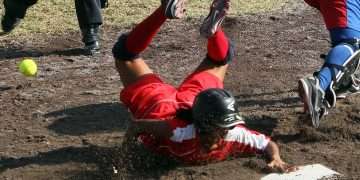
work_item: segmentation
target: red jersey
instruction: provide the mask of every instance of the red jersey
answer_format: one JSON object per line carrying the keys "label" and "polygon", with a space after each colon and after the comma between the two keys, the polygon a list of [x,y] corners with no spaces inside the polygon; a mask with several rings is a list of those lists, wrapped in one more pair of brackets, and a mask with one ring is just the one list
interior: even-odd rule
{"label": "red jersey", "polygon": [[360,5],[358,1],[359,0],[304,0],[306,3],[318,9],[321,13],[325,22],[327,29],[342,28],[350,28],[355,30],[359,30],[360,28]]}
{"label": "red jersey", "polygon": [[144,76],[136,82],[124,88],[120,96],[121,101],[128,107],[136,119],[159,119],[167,122],[173,130],[173,136],[167,139],[156,139],[150,134],[143,134],[139,136],[139,139],[145,146],[158,153],[174,157],[188,163],[197,163],[205,161],[218,161],[226,159],[230,155],[237,155],[245,153],[250,154],[261,152],[266,148],[270,140],[269,137],[254,131],[249,130],[243,126],[239,125],[232,129],[218,143],[218,148],[207,153],[202,152],[197,132],[193,124],[185,120],[177,118],[176,114],[179,109],[190,109],[197,94],[201,91],[211,88],[223,88],[223,83],[215,76],[206,72],[198,72],[191,75],[177,88],[163,82],[159,77],[154,74],[149,74]]}

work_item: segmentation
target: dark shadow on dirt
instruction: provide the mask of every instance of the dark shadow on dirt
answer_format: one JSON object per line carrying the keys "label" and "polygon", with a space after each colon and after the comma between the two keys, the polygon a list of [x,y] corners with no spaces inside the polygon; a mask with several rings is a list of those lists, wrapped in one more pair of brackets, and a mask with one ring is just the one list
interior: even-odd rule
{"label": "dark shadow on dirt", "polygon": [[238,96],[235,96],[238,102],[240,107],[242,106],[242,107],[263,106],[274,106],[278,107],[287,108],[299,107],[300,105],[300,99],[297,97],[290,97],[281,99],[259,100],[241,100],[242,98]]}
{"label": "dark shadow on dirt", "polygon": [[277,126],[278,122],[277,119],[274,118],[269,116],[247,116],[249,117],[245,117],[245,122],[247,127],[253,130],[255,130],[262,133],[267,135],[271,135],[273,131]]}
{"label": "dark shadow on dirt", "polygon": [[0,173],[7,170],[36,164],[37,165],[58,165],[70,162],[74,162],[90,164],[95,164],[98,169],[90,172],[92,176],[89,176],[89,170],[83,170],[86,172],[69,172],[72,177],[68,179],[86,179],[90,177],[90,179],[148,179],[159,179],[160,176],[172,169],[176,168],[179,164],[172,160],[153,154],[139,146],[132,146],[131,149],[126,149],[127,146],[121,147],[103,147],[93,145],[85,147],[66,147],[43,153],[39,153],[37,156],[16,158],[0,157]]}
{"label": "dark shadow on dirt", "polygon": [[99,132],[122,131],[126,130],[126,124],[130,117],[126,107],[118,103],[105,103],[101,104],[92,104],[83,106],[75,107],[49,113],[44,115],[47,119],[53,117],[56,119],[54,123],[48,126],[49,129],[56,132],[60,134],[75,135],[83,135],[89,133]]}
{"label": "dark shadow on dirt", "polygon": [[235,97],[237,98],[250,98],[254,97],[269,96],[279,96],[281,94],[289,93],[298,91],[295,89],[291,89],[293,90],[283,91],[268,92],[260,93],[255,94],[257,93],[245,94],[240,94]]}
{"label": "dark shadow on dirt", "polygon": [[327,141],[331,140],[331,137],[330,137],[326,134],[319,132],[319,130],[310,126],[304,126],[300,128],[299,127],[299,132],[294,134],[277,134],[273,136],[273,139],[284,143],[298,142],[303,144],[312,143],[318,143],[322,141]]}
{"label": "dark shadow on dirt", "polygon": [[8,86],[0,86],[0,93],[2,91],[6,91],[11,89],[14,87]]}
{"label": "dark shadow on dirt", "polygon": [[[103,175],[97,171],[78,171],[74,172],[68,173],[71,174],[69,178],[64,178],[64,180],[102,180],[104,179],[104,175]],[[107,178],[105,179],[109,179],[111,178]]]}
{"label": "dark shadow on dirt", "polygon": [[76,48],[61,50],[46,51],[34,50],[24,50],[13,48],[4,48],[0,49],[0,60],[13,59],[17,58],[30,57],[37,57],[54,55],[65,56],[71,56],[88,55],[88,54],[84,49],[80,48]]}

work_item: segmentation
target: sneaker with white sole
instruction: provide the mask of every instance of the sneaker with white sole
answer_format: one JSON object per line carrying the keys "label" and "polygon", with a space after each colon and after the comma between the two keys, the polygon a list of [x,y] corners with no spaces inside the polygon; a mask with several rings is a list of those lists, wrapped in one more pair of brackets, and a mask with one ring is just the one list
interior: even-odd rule
{"label": "sneaker with white sole", "polygon": [[185,14],[185,4],[187,0],[162,0],[161,2],[163,7],[165,8],[165,16],[170,19],[177,19],[182,18]]}
{"label": "sneaker with white sole", "polygon": [[319,80],[315,77],[311,76],[299,80],[299,86],[298,91],[300,98],[304,104],[304,108],[305,112],[308,112],[310,116],[312,121],[312,125],[316,128],[319,127],[319,122],[322,117],[327,114],[329,106],[326,101],[325,97],[325,93],[321,88],[319,84]]}
{"label": "sneaker with white sole", "polygon": [[214,0],[211,5],[209,14],[208,15],[204,20],[203,23],[200,28],[200,35],[207,38],[212,36],[218,29],[221,25],[226,15],[228,14],[230,6],[230,0]]}

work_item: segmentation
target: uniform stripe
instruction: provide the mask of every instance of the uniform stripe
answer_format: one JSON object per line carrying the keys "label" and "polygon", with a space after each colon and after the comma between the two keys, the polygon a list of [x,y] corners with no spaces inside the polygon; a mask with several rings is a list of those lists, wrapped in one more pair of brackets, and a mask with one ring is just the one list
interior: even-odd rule
{"label": "uniform stripe", "polygon": [[270,139],[265,136],[265,135],[257,133],[254,132],[241,127],[235,127],[234,129],[230,130],[225,138],[225,141],[230,142],[234,142],[238,143],[238,145],[241,151],[243,151],[248,148],[245,146],[248,146],[252,148],[254,148],[261,151],[265,149],[267,146],[270,140]]}
{"label": "uniform stripe", "polygon": [[169,139],[172,140],[173,142],[177,142],[180,143],[186,140],[190,140],[195,138],[196,134],[195,128],[193,124],[190,124],[183,128],[179,128],[179,127],[173,130],[173,136]]}

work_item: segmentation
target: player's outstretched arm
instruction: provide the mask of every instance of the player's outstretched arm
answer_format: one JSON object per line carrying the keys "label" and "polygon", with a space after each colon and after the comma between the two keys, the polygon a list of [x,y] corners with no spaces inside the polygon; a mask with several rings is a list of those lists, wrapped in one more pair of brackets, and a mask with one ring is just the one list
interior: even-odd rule
{"label": "player's outstretched arm", "polygon": [[298,167],[294,165],[291,165],[285,162],[281,159],[279,149],[277,145],[272,141],[270,141],[267,146],[265,150],[271,161],[268,164],[268,166],[271,170],[285,173],[295,171],[299,168]]}

